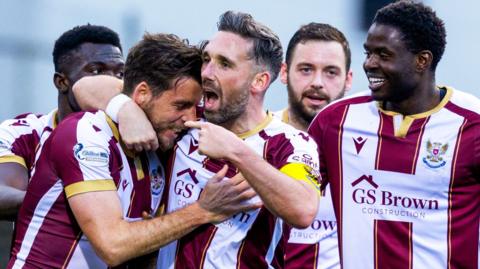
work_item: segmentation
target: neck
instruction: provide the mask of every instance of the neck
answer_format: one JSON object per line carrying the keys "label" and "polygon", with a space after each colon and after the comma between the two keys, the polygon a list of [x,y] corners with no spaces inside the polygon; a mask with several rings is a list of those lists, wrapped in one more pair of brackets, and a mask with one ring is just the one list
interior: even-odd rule
{"label": "neck", "polygon": [[265,111],[263,110],[262,106],[255,106],[248,105],[244,113],[237,118],[227,122],[220,125],[236,134],[240,134],[245,133],[253,129],[257,126],[264,121],[267,115]]}
{"label": "neck", "polygon": [[386,110],[397,112],[403,115],[411,115],[425,112],[430,110],[437,106],[441,102],[440,97],[440,92],[436,88],[434,80],[430,80],[428,83],[422,84],[414,90],[412,95],[406,99],[398,102],[385,101],[383,105]]}
{"label": "neck", "polygon": [[57,122],[59,123],[66,117],[73,112],[72,108],[71,108],[67,99],[67,96],[63,94],[59,94],[58,99],[58,103]]}
{"label": "neck", "polygon": [[310,123],[303,118],[292,110],[291,107],[288,107],[287,111],[288,115],[288,122],[286,122],[295,128],[302,131],[307,131],[308,127]]}

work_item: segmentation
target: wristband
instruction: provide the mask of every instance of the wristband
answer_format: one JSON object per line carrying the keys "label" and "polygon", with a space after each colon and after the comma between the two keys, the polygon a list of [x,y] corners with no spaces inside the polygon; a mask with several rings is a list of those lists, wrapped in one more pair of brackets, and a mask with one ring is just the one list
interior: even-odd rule
{"label": "wristband", "polygon": [[127,102],[131,100],[131,98],[124,94],[118,94],[110,100],[107,106],[105,111],[108,116],[115,122],[118,123],[118,114],[121,107]]}

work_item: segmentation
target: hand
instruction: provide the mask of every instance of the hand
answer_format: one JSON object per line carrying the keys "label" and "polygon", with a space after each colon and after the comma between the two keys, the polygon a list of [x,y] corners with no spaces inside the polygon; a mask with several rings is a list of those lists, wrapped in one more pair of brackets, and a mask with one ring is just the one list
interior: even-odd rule
{"label": "hand", "polygon": [[159,147],[157,135],[150,122],[142,109],[132,101],[127,101],[120,109],[118,114],[119,130],[122,140],[129,149],[132,149],[138,152],[143,151],[155,150]]}
{"label": "hand", "polygon": [[256,195],[255,191],[249,186],[247,182],[240,173],[229,179],[223,179],[227,172],[228,166],[224,164],[224,167],[208,181],[198,201],[200,207],[209,212],[209,220],[213,223],[217,223],[222,221],[239,212],[248,211],[261,207],[263,203],[246,203],[246,201]]}
{"label": "hand", "polygon": [[142,211],[142,219],[145,220],[149,220],[154,218],[154,216],[153,216],[146,211]]}
{"label": "hand", "polygon": [[114,96],[122,91],[123,87],[123,81],[115,77],[106,75],[98,75],[96,76],[88,76],[84,77],[79,80],[72,86],[72,90],[75,96],[76,101],[82,110],[105,110],[109,100]]}
{"label": "hand", "polygon": [[224,159],[233,160],[235,157],[238,150],[247,147],[242,140],[233,133],[220,126],[210,123],[206,122],[194,121],[187,121],[184,125],[190,128],[195,128],[199,129],[199,152],[208,156],[215,159]]}

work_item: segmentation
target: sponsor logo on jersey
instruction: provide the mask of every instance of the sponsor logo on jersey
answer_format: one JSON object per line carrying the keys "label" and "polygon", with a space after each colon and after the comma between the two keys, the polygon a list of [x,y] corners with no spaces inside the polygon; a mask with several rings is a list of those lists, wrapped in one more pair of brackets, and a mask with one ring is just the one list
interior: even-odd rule
{"label": "sponsor logo on jersey", "polygon": [[83,164],[95,166],[101,166],[108,165],[109,161],[109,156],[107,150],[103,148],[94,146],[86,147],[81,143],[78,143],[73,147],[74,155],[79,162]]}
{"label": "sponsor logo on jersey", "polygon": [[357,154],[358,155],[363,147],[365,143],[368,140],[366,139],[365,139],[360,136],[356,138],[352,138],[354,142]]}
{"label": "sponsor logo on jersey", "polygon": [[444,160],[444,156],[449,147],[447,143],[443,144],[439,142],[433,142],[433,143],[429,140],[428,139],[426,146],[427,156],[423,158],[423,161],[428,167],[433,168],[439,168],[445,165],[446,161]]}
{"label": "sponsor logo on jersey", "polygon": [[351,187],[356,187],[352,192],[352,199],[354,203],[366,206],[361,209],[364,214],[395,215],[408,216],[417,218],[426,216],[424,210],[439,210],[439,201],[435,199],[427,199],[404,194],[397,194],[393,191],[383,189],[376,183],[371,175],[362,175],[351,183]]}
{"label": "sponsor logo on jersey", "polygon": [[[293,155],[292,158],[295,162],[299,162],[304,164],[314,169],[315,170],[317,170],[319,165],[318,164],[313,158],[311,155],[304,153],[306,154],[298,155]],[[319,173],[315,171],[315,175],[319,174]]]}
{"label": "sponsor logo on jersey", "polygon": [[122,181],[122,186],[124,192],[126,188],[129,184],[129,183],[126,179]]}
{"label": "sponsor logo on jersey", "polygon": [[197,196],[192,196],[195,194],[195,190],[196,186],[199,182],[196,176],[197,171],[190,168],[188,168],[181,171],[176,174],[176,178],[177,180],[175,181],[173,186],[174,186],[173,190],[176,195],[187,199],[193,198],[197,199],[199,197]]}
{"label": "sponsor logo on jersey", "polygon": [[290,237],[289,242],[296,243],[313,243],[330,236],[336,232],[337,228],[337,223],[335,220],[315,219],[309,227],[305,229],[292,229],[290,233]]}
{"label": "sponsor logo on jersey", "polygon": [[153,194],[155,195],[159,195],[163,190],[165,183],[165,182],[160,172],[161,171],[161,167],[157,167],[157,168],[152,170],[150,175],[151,181],[151,189]]}
{"label": "sponsor logo on jersey", "polygon": [[301,131],[298,135],[304,140],[308,142],[310,137],[306,134],[302,132]]}
{"label": "sponsor logo on jersey", "polygon": [[190,141],[189,151],[189,155],[198,149],[199,145],[198,146],[198,141],[192,137]]}

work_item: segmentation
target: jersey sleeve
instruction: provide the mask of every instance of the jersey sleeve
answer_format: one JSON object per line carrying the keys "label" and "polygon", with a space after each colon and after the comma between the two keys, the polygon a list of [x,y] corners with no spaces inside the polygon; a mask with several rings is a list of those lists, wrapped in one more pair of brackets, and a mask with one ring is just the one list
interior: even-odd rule
{"label": "jersey sleeve", "polygon": [[29,170],[32,166],[35,159],[35,153],[40,141],[40,136],[45,127],[41,120],[36,116],[32,114],[29,114],[5,121],[0,124],[0,163],[13,162],[20,164]]}
{"label": "jersey sleeve", "polygon": [[[57,127],[52,137],[51,149],[50,151],[52,163],[59,178],[62,180],[67,198],[71,197],[78,194],[95,191],[117,190],[110,170],[114,157],[115,151],[111,136],[100,126],[106,126],[105,115],[99,111],[95,114],[86,112],[77,114],[66,119]],[[101,122],[103,116],[103,122]]]}
{"label": "jersey sleeve", "polygon": [[297,180],[303,181],[310,185],[318,192],[320,191],[319,182],[320,178],[319,169],[319,164],[316,143],[305,132],[298,131],[297,133],[289,134],[280,134],[269,139],[265,148],[265,156],[268,162],[285,174]]}
{"label": "jersey sleeve", "polygon": [[308,131],[308,133],[315,142],[318,148],[317,152],[319,160],[319,170],[321,177],[321,185],[323,191],[326,187],[328,182],[326,159],[323,140],[324,132],[324,125],[320,124],[328,122],[325,117],[324,113],[319,113],[314,119],[310,125]]}

